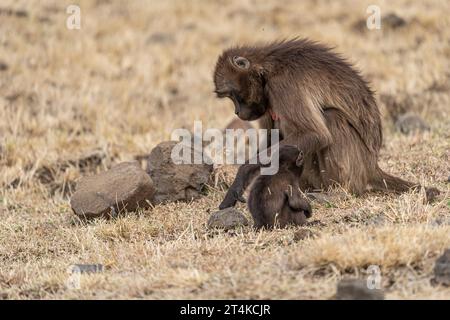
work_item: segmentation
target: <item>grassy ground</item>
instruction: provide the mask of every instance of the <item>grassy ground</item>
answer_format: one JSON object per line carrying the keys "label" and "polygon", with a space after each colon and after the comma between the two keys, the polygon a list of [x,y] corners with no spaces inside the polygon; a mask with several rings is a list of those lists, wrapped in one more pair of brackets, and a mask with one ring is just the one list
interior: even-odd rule
{"label": "grassy ground", "polygon": [[[450,25],[450,5],[442,1],[379,1],[382,15],[393,12],[406,20],[406,25],[395,29],[386,24],[379,30],[358,29],[358,22],[365,18],[367,6],[376,2],[330,1],[124,1],[78,1],[81,7],[81,30],[67,30],[65,7],[74,1],[28,1],[2,0],[0,6],[0,63],[4,64],[0,79],[0,298],[14,299],[59,298],[169,298],[254,298],[307,299],[328,298],[334,294],[337,281],[344,276],[362,276],[370,264],[380,265],[387,299],[450,298],[450,288],[430,286],[434,261],[450,244],[450,184],[446,182],[450,171]],[[309,228],[317,237],[296,241],[296,228],[257,232],[248,227],[229,233],[207,231],[206,224],[209,212],[216,209],[225,192],[217,189],[199,201],[164,205],[116,220],[79,223],[71,212],[68,199],[76,179],[82,175],[146,153],[160,141],[168,140],[173,129],[192,126],[194,120],[203,120],[204,126],[222,128],[232,117],[231,102],[217,100],[213,94],[212,72],[216,58],[224,48],[237,43],[271,40],[300,35],[337,46],[367,76],[379,96],[386,95],[408,102],[406,106],[421,115],[431,126],[430,132],[404,136],[394,130],[386,105],[382,103],[385,139],[381,155],[381,167],[407,179],[438,187],[444,194],[432,205],[423,205],[423,195],[405,194],[400,196],[368,195],[360,198],[350,197],[326,205],[314,204],[314,223]],[[81,277],[81,289],[67,289],[67,267],[73,263],[102,263],[108,267],[104,273]],[[78,161],[94,151],[104,156]],[[232,170],[226,171],[228,181],[233,178]]]}

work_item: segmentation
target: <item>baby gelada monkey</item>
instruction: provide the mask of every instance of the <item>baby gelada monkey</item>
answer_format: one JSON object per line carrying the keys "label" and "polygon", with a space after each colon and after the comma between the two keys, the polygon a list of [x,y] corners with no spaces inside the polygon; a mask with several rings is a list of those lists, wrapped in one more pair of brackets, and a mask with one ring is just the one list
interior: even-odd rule
{"label": "baby gelada monkey", "polygon": [[300,189],[299,180],[303,170],[303,155],[297,147],[290,145],[282,145],[279,150],[279,171],[274,175],[260,175],[252,185],[248,201],[248,207],[254,220],[254,228],[271,228],[275,226],[284,227],[290,224],[295,225],[302,225],[306,223],[306,219],[311,217],[312,212],[311,207]]}

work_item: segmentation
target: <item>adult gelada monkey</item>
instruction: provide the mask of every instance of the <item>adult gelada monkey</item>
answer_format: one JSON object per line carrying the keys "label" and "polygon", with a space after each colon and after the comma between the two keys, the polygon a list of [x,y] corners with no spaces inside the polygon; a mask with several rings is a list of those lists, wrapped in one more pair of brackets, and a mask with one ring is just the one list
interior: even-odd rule
{"label": "adult gelada monkey", "polygon": [[[421,187],[416,183],[409,182],[384,172],[378,165],[378,156],[382,141],[382,130],[380,114],[374,95],[367,82],[349,63],[326,46],[306,39],[294,39],[257,46],[241,46],[226,50],[218,59],[214,73],[215,91],[218,97],[227,97],[233,101],[236,113],[241,119],[249,121],[259,119],[261,127],[268,129],[279,128],[283,144],[295,145],[302,151],[304,167],[299,183],[302,190],[327,188],[334,185],[338,185],[357,195],[370,191],[405,192],[411,189]],[[234,205],[259,170],[259,164],[244,164],[239,169],[235,179],[220,207],[225,208]],[[426,196],[430,200],[439,193],[437,189],[429,188]]]}

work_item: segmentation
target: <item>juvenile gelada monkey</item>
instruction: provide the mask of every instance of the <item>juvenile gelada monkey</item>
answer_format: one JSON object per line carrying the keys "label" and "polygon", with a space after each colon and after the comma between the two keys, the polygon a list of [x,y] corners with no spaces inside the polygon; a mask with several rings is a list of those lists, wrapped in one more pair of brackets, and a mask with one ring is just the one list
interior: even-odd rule
{"label": "juvenile gelada monkey", "polygon": [[[379,109],[367,81],[343,58],[324,45],[305,39],[296,39],[263,45],[234,47],[223,52],[217,62],[214,75],[215,91],[219,98],[229,98],[233,101],[236,113],[241,119],[249,121],[259,119],[261,128],[271,129],[280,128],[281,144],[296,145],[304,157],[304,170],[298,178],[301,190],[316,189],[325,189],[334,185],[338,185],[357,195],[370,191],[401,192],[420,188],[419,184],[406,181],[385,172],[378,165],[379,152],[382,142],[382,129]],[[241,196],[247,185],[257,173],[259,165],[245,164],[239,168],[236,178],[219,208],[232,207]],[[429,201],[440,192],[434,188],[428,188],[427,197]]]}
{"label": "juvenile gelada monkey", "polygon": [[251,186],[248,202],[248,207],[254,220],[254,227],[259,229],[263,227],[270,228],[275,226],[284,227],[290,224],[295,225],[302,225],[306,223],[306,219],[311,217],[312,211],[311,207],[299,187],[299,178],[303,170],[303,161],[299,151],[295,146],[285,145],[279,149],[279,156],[280,166],[278,172],[274,175],[259,175]]}

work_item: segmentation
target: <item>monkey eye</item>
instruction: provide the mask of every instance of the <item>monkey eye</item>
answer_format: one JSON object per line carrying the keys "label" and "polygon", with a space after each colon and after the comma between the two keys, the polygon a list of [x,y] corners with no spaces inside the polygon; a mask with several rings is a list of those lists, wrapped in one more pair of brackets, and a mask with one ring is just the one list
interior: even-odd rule
{"label": "monkey eye", "polygon": [[217,96],[219,98],[224,98],[229,96],[231,94],[227,91],[223,90],[214,90],[214,92]]}
{"label": "monkey eye", "polygon": [[248,69],[250,67],[250,63],[249,60],[243,57],[238,56],[234,56],[233,59],[233,63],[239,68],[244,69]]}

